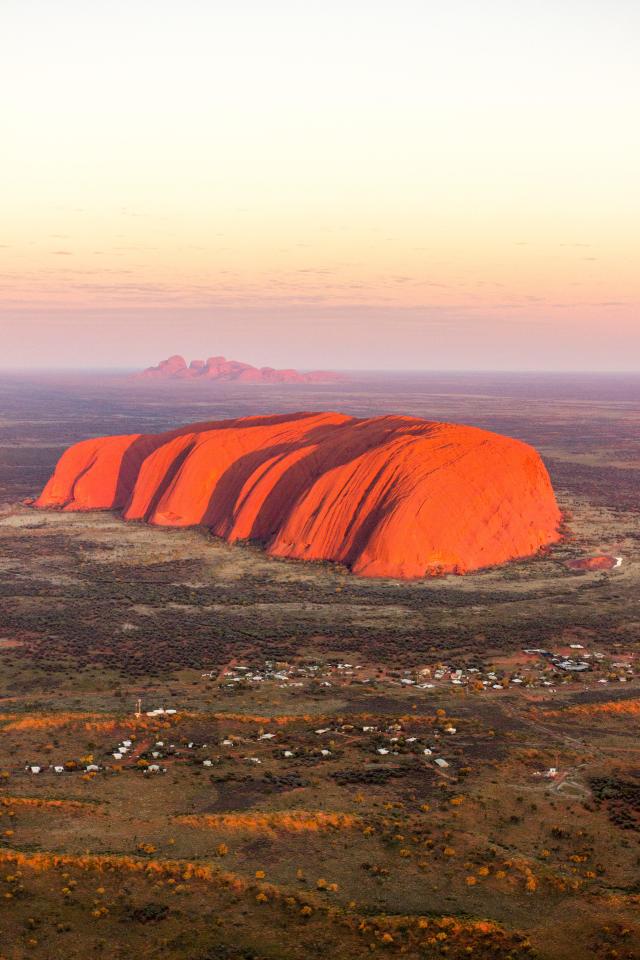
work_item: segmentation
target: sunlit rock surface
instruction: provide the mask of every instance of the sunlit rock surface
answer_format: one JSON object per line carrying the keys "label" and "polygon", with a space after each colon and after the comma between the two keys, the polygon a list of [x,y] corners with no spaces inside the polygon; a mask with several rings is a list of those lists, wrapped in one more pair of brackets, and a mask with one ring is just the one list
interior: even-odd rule
{"label": "sunlit rock surface", "polygon": [[475,428],[395,415],[361,419],[331,412],[267,416],[194,424],[164,434],[116,436],[83,441],[66,450],[35,506],[71,510],[116,509],[127,519],[167,526],[203,525],[229,542],[248,539],[260,541],[271,556],[337,561],[363,576],[414,578],[450,572],[463,573],[526,556],[559,539],[560,514],[549,478],[538,452],[522,442]]}

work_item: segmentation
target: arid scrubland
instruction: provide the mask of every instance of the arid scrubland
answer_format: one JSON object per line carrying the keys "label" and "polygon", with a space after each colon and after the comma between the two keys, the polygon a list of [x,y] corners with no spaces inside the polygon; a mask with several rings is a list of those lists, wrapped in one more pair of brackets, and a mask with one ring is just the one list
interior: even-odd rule
{"label": "arid scrubland", "polygon": [[[256,546],[223,544],[203,529],[167,530],[126,523],[107,513],[36,512],[18,500],[36,492],[59,448],[87,433],[123,430],[121,401],[107,390],[102,423],[81,421],[79,402],[66,395],[57,423],[33,414],[29,427],[1,426],[0,610],[0,957],[165,957],[169,960],[295,960],[332,953],[347,958],[374,956],[636,960],[640,933],[640,750],[638,743],[640,590],[635,407],[600,404],[582,430],[586,401],[534,407],[488,398],[432,397],[433,417],[468,420],[472,403],[479,425],[523,436],[545,454],[566,519],[564,541],[538,557],[472,575],[420,581],[359,580],[342,567],[268,559]],[[193,393],[178,412],[144,391],[139,396],[146,430],[193,418]],[[615,570],[570,570],[566,561],[602,553],[623,558]],[[248,413],[246,397],[214,394],[215,414]],[[353,394],[341,400],[354,414],[377,401]],[[398,396],[396,409],[416,402]]]}

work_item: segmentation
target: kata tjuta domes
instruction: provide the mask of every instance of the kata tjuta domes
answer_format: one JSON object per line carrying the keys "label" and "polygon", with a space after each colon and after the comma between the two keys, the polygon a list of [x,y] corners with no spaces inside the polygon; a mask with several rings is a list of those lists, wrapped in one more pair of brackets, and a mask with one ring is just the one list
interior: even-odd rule
{"label": "kata tjuta domes", "polygon": [[206,360],[192,360],[188,366],[182,355],[174,355],[154,366],[149,368],[136,375],[139,379],[158,380],[236,381],[242,383],[273,384],[334,382],[342,378],[335,372],[323,371],[300,372],[294,369],[275,369],[271,367],[256,367],[240,361],[228,360],[222,356],[211,357]]}
{"label": "kata tjuta domes", "polygon": [[559,539],[560,514],[547,472],[536,450],[524,443],[475,428],[395,415],[360,419],[336,413],[299,413],[194,424],[164,434],[115,436],[79,442],[64,453],[35,506],[68,510],[117,509],[128,519],[169,526],[203,525],[227,541],[256,540],[273,556],[342,562],[359,575],[401,578],[415,578],[449,572],[463,573],[532,554]]}

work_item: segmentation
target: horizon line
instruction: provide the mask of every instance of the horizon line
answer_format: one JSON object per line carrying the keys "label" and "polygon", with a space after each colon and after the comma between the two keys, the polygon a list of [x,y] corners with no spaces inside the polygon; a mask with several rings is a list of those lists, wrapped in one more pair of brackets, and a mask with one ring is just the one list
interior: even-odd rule
{"label": "horizon line", "polygon": [[[507,374],[530,375],[640,375],[640,369],[546,368],[527,369],[523,368],[503,368],[481,367],[476,368],[432,367],[332,367],[322,366],[323,370],[329,373],[352,374],[408,373],[419,374]],[[135,373],[144,371],[150,367],[128,366],[99,366],[87,365],[85,366],[28,366],[0,367],[0,374],[11,373],[113,373]],[[217,382],[208,380],[184,379],[184,383],[206,383]],[[300,372],[312,372],[315,368],[301,366],[294,368]],[[171,377],[166,380],[153,382],[171,382]]]}

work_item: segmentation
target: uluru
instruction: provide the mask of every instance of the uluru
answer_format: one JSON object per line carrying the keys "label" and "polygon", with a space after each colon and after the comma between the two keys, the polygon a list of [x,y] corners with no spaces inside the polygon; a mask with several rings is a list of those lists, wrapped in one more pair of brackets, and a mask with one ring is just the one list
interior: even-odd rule
{"label": "uluru", "polygon": [[342,378],[339,374],[329,371],[315,371],[303,372],[293,369],[277,369],[266,366],[259,368],[244,362],[227,359],[223,356],[214,356],[204,360],[192,360],[188,365],[182,355],[175,355],[137,374],[138,379],[154,380],[236,381],[242,383],[271,384],[312,383],[334,382]]}
{"label": "uluru", "polygon": [[229,542],[248,540],[259,542],[271,556],[342,563],[360,576],[410,579],[448,573],[464,573],[528,556],[559,539],[560,513],[546,468],[536,450],[522,442],[477,428],[394,415],[362,419],[331,412],[250,417],[193,424],[161,434],[134,434],[85,440],[67,449],[34,506],[69,511],[116,510],[127,520],[174,527],[202,525]]}

